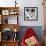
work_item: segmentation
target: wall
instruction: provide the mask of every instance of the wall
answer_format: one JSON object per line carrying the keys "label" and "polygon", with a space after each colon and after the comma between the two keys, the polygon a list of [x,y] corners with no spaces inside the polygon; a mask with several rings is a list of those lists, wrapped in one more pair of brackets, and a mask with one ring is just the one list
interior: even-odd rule
{"label": "wall", "polygon": [[[22,7],[20,8],[21,12],[20,10],[20,16],[19,20],[20,20],[20,25],[23,26],[43,26],[43,11],[42,0],[33,0],[35,1],[31,0],[23,0],[25,1],[22,0],[17,2],[21,2],[20,3]],[[38,21],[24,21],[24,7],[38,7]],[[21,18],[22,19],[20,19],[20,18]]]}
{"label": "wall", "polygon": [[44,5],[43,4],[44,7],[44,26],[46,26],[46,0],[44,0],[44,3],[43,1]]}
{"label": "wall", "polygon": [[[44,18],[43,13],[43,9],[42,2],[44,1],[40,0],[20,0],[22,1],[18,0],[17,1],[17,2],[20,8],[19,13],[20,17],[19,15],[19,22],[20,26],[43,26],[44,22],[43,24],[43,16]],[[38,7],[38,21],[24,21],[24,7]],[[15,5],[14,1],[16,0],[8,0],[10,1],[6,0],[0,0],[0,6],[3,6],[1,7],[6,6],[6,7],[9,6],[15,6]]]}
{"label": "wall", "polygon": [[46,46],[46,0],[44,0],[43,5],[44,3],[43,7],[44,5],[44,40],[45,46]]}

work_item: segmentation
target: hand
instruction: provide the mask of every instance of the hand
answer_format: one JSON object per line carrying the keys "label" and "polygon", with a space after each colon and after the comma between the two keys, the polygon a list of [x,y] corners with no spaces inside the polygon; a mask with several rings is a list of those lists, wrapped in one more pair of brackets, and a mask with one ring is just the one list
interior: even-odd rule
{"label": "hand", "polygon": [[34,36],[31,37],[25,40],[25,42],[27,45],[28,46],[35,46],[36,45],[38,41],[37,40]]}

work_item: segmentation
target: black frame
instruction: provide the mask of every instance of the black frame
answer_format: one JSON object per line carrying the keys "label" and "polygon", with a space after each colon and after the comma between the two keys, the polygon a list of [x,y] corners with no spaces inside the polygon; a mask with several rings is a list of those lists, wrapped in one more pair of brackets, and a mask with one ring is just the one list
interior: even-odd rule
{"label": "black frame", "polygon": [[[38,19],[38,7],[24,7],[24,20],[26,21],[37,21]],[[27,9],[31,9],[32,8],[36,8],[37,9],[36,12],[36,18],[34,19],[29,19],[27,20],[25,17],[25,10]]]}

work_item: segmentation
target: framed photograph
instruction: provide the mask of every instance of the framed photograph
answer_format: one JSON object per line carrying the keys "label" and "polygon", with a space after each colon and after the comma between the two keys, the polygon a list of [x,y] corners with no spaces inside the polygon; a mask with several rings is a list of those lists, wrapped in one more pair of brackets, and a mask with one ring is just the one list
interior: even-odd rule
{"label": "framed photograph", "polygon": [[13,16],[15,15],[11,16],[3,16],[3,18],[2,21],[3,19],[2,23],[5,24],[18,24],[18,16]]}
{"label": "framed photograph", "polygon": [[31,21],[37,21],[38,19],[38,8],[36,7],[24,7],[24,20]]}
{"label": "framed photograph", "polygon": [[9,10],[2,10],[2,15],[9,15]]}
{"label": "framed photograph", "polygon": [[17,24],[18,22],[18,17],[16,16],[10,16],[8,19],[8,24]]}
{"label": "framed photograph", "polygon": [[16,15],[18,12],[14,10],[10,10],[9,14],[12,15]]}

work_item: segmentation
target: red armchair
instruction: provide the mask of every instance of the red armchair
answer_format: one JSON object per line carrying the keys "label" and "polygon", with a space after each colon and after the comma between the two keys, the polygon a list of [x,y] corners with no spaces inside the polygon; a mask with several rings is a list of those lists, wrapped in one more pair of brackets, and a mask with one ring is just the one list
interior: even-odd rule
{"label": "red armchair", "polygon": [[[33,41],[36,41],[36,44],[34,46],[41,46],[40,42],[37,39],[36,37],[37,37],[36,33],[33,31],[33,29],[30,28],[28,29],[27,30],[25,33],[24,37],[22,38],[22,42],[21,43],[22,46],[32,46],[32,45],[27,45],[29,43],[29,44],[32,44],[30,42],[27,42],[27,41],[30,41],[29,39],[35,39],[36,38],[36,40]],[[34,37],[34,38],[33,38]],[[28,40],[27,40],[28,39]],[[26,42],[25,41],[26,41]],[[27,43],[26,42],[27,42]]]}

